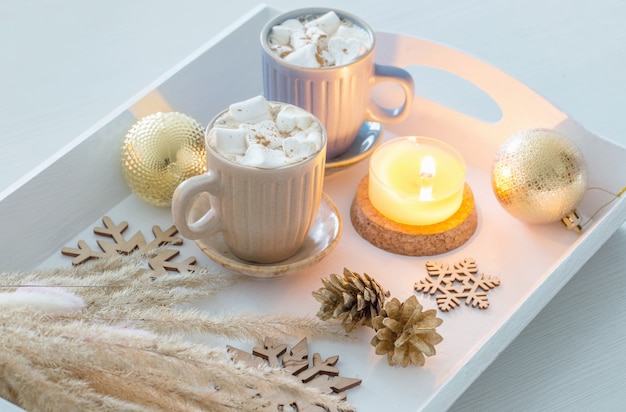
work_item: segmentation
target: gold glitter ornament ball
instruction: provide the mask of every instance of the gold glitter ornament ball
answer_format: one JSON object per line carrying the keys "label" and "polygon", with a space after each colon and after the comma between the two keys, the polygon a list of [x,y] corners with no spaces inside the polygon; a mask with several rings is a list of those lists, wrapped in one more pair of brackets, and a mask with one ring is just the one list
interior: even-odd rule
{"label": "gold glitter ornament ball", "polygon": [[143,118],[136,122],[126,134],[122,149],[122,167],[124,178],[133,192],[141,199],[158,206],[169,206],[175,189],[183,181],[193,176],[206,172],[206,157],[203,127],[194,119],[184,114],[176,112],[159,112]]}
{"label": "gold glitter ornament ball", "polygon": [[492,188],[499,202],[507,212],[519,220],[529,223],[549,223],[558,221],[574,210],[581,200],[587,186],[587,165],[581,151],[566,137],[550,129],[527,129],[514,134],[504,142],[497,153],[492,166]]}

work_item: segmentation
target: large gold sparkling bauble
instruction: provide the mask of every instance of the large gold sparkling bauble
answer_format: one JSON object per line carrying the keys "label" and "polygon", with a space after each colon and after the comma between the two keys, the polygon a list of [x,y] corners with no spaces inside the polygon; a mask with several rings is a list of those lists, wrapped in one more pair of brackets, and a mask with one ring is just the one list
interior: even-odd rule
{"label": "large gold sparkling bauble", "polygon": [[170,206],[174,190],[179,184],[190,177],[206,172],[206,157],[203,127],[192,118],[184,114],[176,112],[159,112],[143,118],[133,125],[126,135],[122,149],[122,167],[124,178],[133,192],[140,198],[152,204],[159,206]]}
{"label": "large gold sparkling bauble", "polygon": [[575,209],[581,200],[587,186],[587,165],[581,151],[566,137],[550,129],[527,129],[514,134],[504,142],[497,153],[492,166],[492,188],[499,202],[509,214],[524,222],[531,223],[548,223],[558,221]]}

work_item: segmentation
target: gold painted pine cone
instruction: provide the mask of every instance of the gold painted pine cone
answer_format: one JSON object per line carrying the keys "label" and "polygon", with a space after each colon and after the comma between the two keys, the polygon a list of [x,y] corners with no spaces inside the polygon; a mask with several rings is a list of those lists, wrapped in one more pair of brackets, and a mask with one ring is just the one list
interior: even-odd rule
{"label": "gold painted pine cone", "polygon": [[367,274],[359,274],[344,268],[343,277],[334,273],[328,278],[322,279],[323,287],[311,293],[315,299],[321,303],[317,316],[322,320],[336,319],[341,321],[343,326],[348,333],[361,324],[372,328],[372,318],[378,316],[384,305],[385,299],[389,296],[389,292],[383,290],[382,286]]}
{"label": "gold painted pine cone", "polygon": [[425,362],[425,356],[432,356],[436,354],[435,345],[444,340],[436,331],[436,327],[442,324],[443,320],[436,317],[436,309],[422,311],[422,306],[414,295],[402,303],[395,298],[386,303],[380,315],[373,319],[373,327],[376,333],[370,344],[376,348],[375,352],[379,355],[386,355],[389,365],[399,365],[403,367],[410,365],[423,366]]}

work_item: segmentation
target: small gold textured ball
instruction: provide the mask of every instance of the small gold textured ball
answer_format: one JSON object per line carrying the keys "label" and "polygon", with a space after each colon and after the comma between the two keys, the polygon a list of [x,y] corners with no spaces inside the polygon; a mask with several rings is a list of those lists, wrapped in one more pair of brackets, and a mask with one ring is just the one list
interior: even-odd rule
{"label": "small gold textured ball", "polygon": [[587,186],[587,164],[581,152],[569,139],[559,133],[549,129],[527,129],[514,134],[504,142],[497,153],[492,166],[492,188],[499,202],[509,214],[524,222],[531,223],[548,223],[558,221],[576,208],[582,198]]}
{"label": "small gold textured ball", "polygon": [[206,172],[206,157],[203,127],[192,118],[184,114],[176,112],[159,112],[143,118],[136,122],[127,133],[123,143],[121,160],[124,178],[133,192],[140,198],[152,204],[159,206],[169,206],[175,189],[183,181],[193,176]]}

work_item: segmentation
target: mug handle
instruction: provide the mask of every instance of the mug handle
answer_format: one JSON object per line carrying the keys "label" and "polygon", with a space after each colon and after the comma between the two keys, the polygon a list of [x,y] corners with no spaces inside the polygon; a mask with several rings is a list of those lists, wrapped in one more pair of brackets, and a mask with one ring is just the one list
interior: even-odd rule
{"label": "mug handle", "polygon": [[180,183],[174,192],[172,200],[172,213],[174,224],[181,235],[186,238],[191,239],[202,239],[222,230],[222,226],[218,215],[212,206],[201,218],[193,222],[189,222],[189,215],[194,202],[199,194],[203,193],[218,194],[219,188],[219,182],[215,174],[209,172],[201,175],[194,176]]}
{"label": "mug handle", "polygon": [[372,86],[384,82],[394,82],[401,86],[404,96],[404,101],[401,106],[394,108],[387,108],[380,105],[371,100],[367,112],[368,119],[374,121],[382,123],[398,123],[405,119],[410,114],[414,91],[414,80],[409,72],[399,67],[393,66],[374,64],[374,75],[372,79],[373,82]]}

